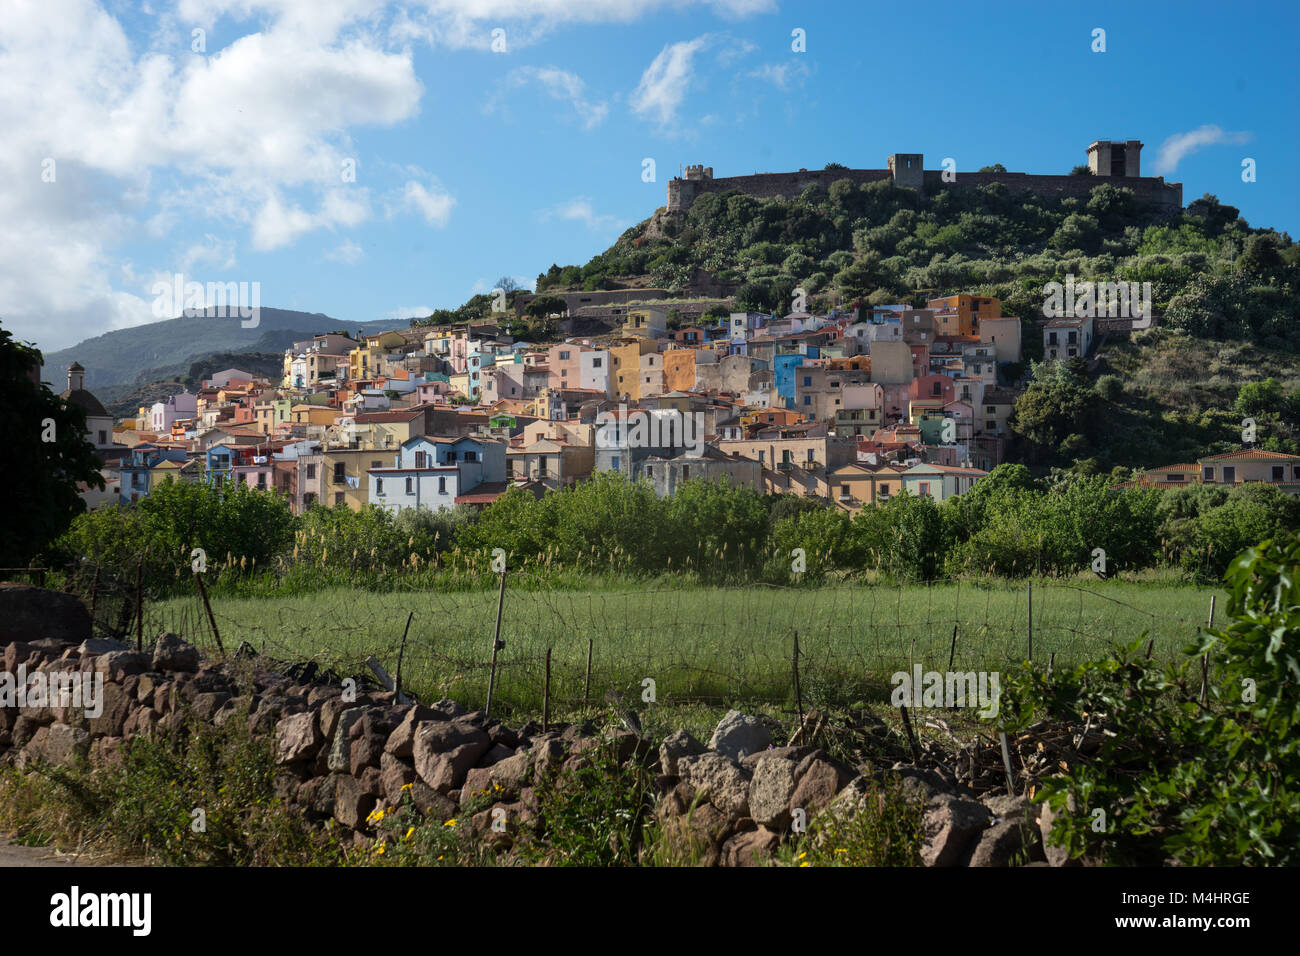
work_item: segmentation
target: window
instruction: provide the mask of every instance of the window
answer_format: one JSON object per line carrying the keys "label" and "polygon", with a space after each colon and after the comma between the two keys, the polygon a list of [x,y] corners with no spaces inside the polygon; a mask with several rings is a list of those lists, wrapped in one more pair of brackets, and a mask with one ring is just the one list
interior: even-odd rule
{"label": "window", "polygon": [[807,451],[807,455],[806,460],[811,462],[815,460],[815,449],[809,448]]}
{"label": "window", "polygon": [[1284,480],[1284,470],[1283,466],[1272,466],[1271,471],[1272,481],[1280,482]]}
{"label": "window", "polygon": [[409,476],[405,478],[405,494],[409,496],[414,493],[414,479]]}
{"label": "window", "polygon": [[304,506],[309,507],[316,502],[316,495],[313,493],[307,493],[303,495],[303,502]]}
{"label": "window", "polygon": [[98,444],[102,445],[107,443],[106,438],[106,434],[105,430],[98,430]]}
{"label": "window", "polygon": [[598,357],[593,359],[592,364],[593,368],[602,368],[602,359]]}
{"label": "window", "polygon": [[765,452],[761,450],[758,453],[758,460],[761,465],[765,460]]}
{"label": "window", "polygon": [[810,406],[812,397],[811,395],[805,395],[803,404],[806,406]]}
{"label": "window", "polygon": [[689,466],[683,464],[682,471],[682,480],[685,481],[689,479]]}
{"label": "window", "polygon": [[344,504],[344,493],[340,492],[336,492],[334,496],[334,505],[336,506]]}
{"label": "window", "polygon": [[645,469],[645,476],[649,479],[653,479],[653,466],[647,465]]}
{"label": "window", "polygon": [[258,472],[258,478],[257,485],[259,489],[266,489],[266,472]]}
{"label": "window", "polygon": [[938,382],[934,382],[932,388],[932,392],[933,396],[937,397],[941,396],[942,383]]}
{"label": "window", "polygon": [[306,465],[306,478],[313,481],[316,477],[316,465],[313,463]]}
{"label": "window", "polygon": [[1171,482],[1181,482],[1183,479],[1183,475],[1180,473],[1171,473],[1166,475],[1165,480]]}
{"label": "window", "polygon": [[380,460],[373,460],[369,463],[371,468],[379,468],[383,467],[383,462]]}
{"label": "window", "polygon": [[616,471],[620,470],[620,460],[619,456],[613,456],[611,461],[612,465],[612,469]]}
{"label": "window", "polygon": [[446,483],[446,476],[439,476],[438,483],[438,494],[443,495],[447,494]]}
{"label": "window", "polygon": [[1056,332],[1049,332],[1048,340],[1049,344],[1054,346],[1058,344],[1058,338]]}
{"label": "window", "polygon": [[919,492],[921,496],[929,496],[930,492],[930,482],[919,482]]}
{"label": "window", "polygon": [[804,380],[803,383],[805,387],[811,387],[812,383],[812,376],[804,376]]}
{"label": "window", "polygon": [[850,498],[850,492],[849,485],[845,484],[841,484],[840,489],[840,498]]}
{"label": "window", "polygon": [[991,419],[986,421],[986,429],[991,431],[996,429],[996,420]]}
{"label": "window", "polygon": [[1235,466],[1223,466],[1223,481],[1226,483],[1235,483]]}
{"label": "window", "polygon": [[569,360],[570,354],[568,351],[561,351],[559,354],[559,358],[561,361],[565,361]]}
{"label": "window", "polygon": [[1214,471],[1212,466],[1203,466],[1203,481],[1210,482],[1214,482]]}
{"label": "window", "polygon": [[464,462],[474,462],[478,460],[477,456],[477,452],[470,450],[465,450],[463,457]]}
{"label": "window", "polygon": [[546,456],[539,456],[537,474],[539,478],[546,478],[548,473],[547,460]]}
{"label": "window", "polygon": [[882,497],[888,497],[890,493],[890,486],[888,483],[880,484],[879,492]]}
{"label": "window", "polygon": [[380,496],[384,496],[383,485],[383,479],[376,479],[376,494]]}

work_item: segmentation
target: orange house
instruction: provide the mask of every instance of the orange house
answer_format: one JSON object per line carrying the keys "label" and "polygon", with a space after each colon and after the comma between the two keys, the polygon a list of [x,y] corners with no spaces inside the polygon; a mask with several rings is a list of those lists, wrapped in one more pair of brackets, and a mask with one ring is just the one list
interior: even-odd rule
{"label": "orange house", "polygon": [[1001,317],[1001,303],[999,298],[959,294],[927,301],[927,308],[934,310],[934,330],[936,334],[958,336],[978,336],[980,331],[979,319]]}

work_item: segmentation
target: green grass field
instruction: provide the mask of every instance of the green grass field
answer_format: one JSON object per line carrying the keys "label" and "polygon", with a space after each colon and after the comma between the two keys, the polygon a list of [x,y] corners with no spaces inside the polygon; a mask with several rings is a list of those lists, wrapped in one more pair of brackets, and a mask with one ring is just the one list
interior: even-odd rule
{"label": "green grass field", "polygon": [[[552,707],[565,711],[583,703],[590,641],[592,704],[602,704],[611,689],[639,706],[646,677],[654,680],[657,703],[793,703],[792,650],[797,633],[804,704],[832,706],[887,699],[890,674],[918,663],[928,670],[959,670],[1006,670],[1023,662],[1029,650],[1028,588],[1025,582],[982,585],[965,582],[905,586],[567,591],[506,590],[495,700],[505,711],[540,712],[547,651],[550,647]],[[481,706],[486,696],[497,602],[497,591],[376,593],[338,588],[292,597],[212,600],[224,647],[231,652],[243,641],[272,657],[287,660],[313,659],[342,673],[358,673],[372,653],[394,675],[408,612],[415,612],[402,661],[403,685],[425,699],[450,696],[469,706]],[[1206,622],[1214,589],[1183,585],[1088,581],[1033,584],[1033,660],[1061,666],[1103,654],[1112,641],[1128,643],[1147,632],[1157,658],[1176,657]],[[151,607],[151,621],[211,647],[211,633],[198,598],[178,598]]]}

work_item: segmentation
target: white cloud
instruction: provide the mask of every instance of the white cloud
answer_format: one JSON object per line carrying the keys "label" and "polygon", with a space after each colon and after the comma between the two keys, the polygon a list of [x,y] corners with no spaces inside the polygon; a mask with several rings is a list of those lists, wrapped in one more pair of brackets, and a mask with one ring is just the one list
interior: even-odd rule
{"label": "white cloud", "polygon": [[1164,141],[1160,147],[1154,167],[1156,173],[1160,175],[1169,175],[1176,171],[1177,167],[1184,158],[1209,146],[1247,143],[1253,139],[1253,134],[1246,132],[1228,132],[1215,125],[1203,125],[1197,129],[1172,135]]}
{"label": "white cloud", "polygon": [[539,218],[543,221],[556,220],[581,222],[593,231],[606,231],[616,228],[620,231],[629,224],[611,215],[597,213],[591,197],[576,197],[539,212]]}
{"label": "white cloud", "polygon": [[455,198],[448,193],[442,191],[435,186],[428,187],[414,180],[410,180],[405,185],[403,192],[403,203],[406,208],[413,209],[421,214],[431,226],[442,227],[448,223],[452,208],[455,204]]}
{"label": "white cloud", "polygon": [[[528,66],[515,69],[503,80],[506,87],[515,89],[533,86],[539,88],[553,99],[569,103],[586,129],[592,129],[603,121],[608,113],[608,105],[602,102],[594,102],[587,98],[585,82],[574,73],[554,67],[537,67]],[[496,109],[497,103],[489,103],[489,110]]]}
{"label": "white cloud", "polygon": [[223,240],[209,233],[205,235],[203,242],[190,245],[181,256],[178,264],[181,272],[188,275],[197,265],[206,265],[222,272],[235,268],[237,264],[235,253],[236,245],[235,240]]}
{"label": "white cloud", "polygon": [[391,31],[394,37],[407,42],[415,40],[438,46],[491,50],[492,29],[504,28],[508,52],[537,43],[560,26],[606,23],[631,23],[658,11],[703,8],[730,19],[742,19],[759,14],[776,12],[776,0],[423,0],[405,7],[395,16]]}
{"label": "white cloud", "polygon": [[755,70],[749,72],[748,76],[768,82],[784,92],[798,79],[806,77],[809,71],[801,61],[796,63],[767,64]]}
{"label": "white cloud", "polygon": [[364,255],[364,251],[360,246],[350,240],[346,240],[338,246],[324,253],[323,258],[330,261],[340,262],[349,265],[355,265]]}
{"label": "white cloud", "polygon": [[672,125],[694,75],[694,56],[712,42],[710,36],[706,35],[687,41],[681,41],[665,46],[644,72],[638,85],[631,95],[632,109],[640,116],[653,118],[662,126]]}
{"label": "white cloud", "polygon": [[[20,236],[0,236],[0,312],[7,326],[52,350],[101,330],[150,320],[147,286],[128,285],[116,250],[125,241],[163,239],[179,224],[231,222],[248,228],[255,249],[277,248],[315,229],[355,224],[370,215],[367,191],[341,182],[340,163],[356,154],[346,130],[361,124],[390,125],[416,115],[422,91],[409,50],[387,50],[372,21],[381,0],[182,0],[177,10],[142,18],[143,44],[95,0],[6,0],[0,27],[0,174],[0,219],[37,224]],[[227,14],[238,19],[258,15],[251,32],[219,48],[215,31],[209,31],[207,55],[190,53],[189,28]],[[221,244],[191,244],[178,252],[176,261],[149,264],[226,266],[234,254]],[[41,182],[40,162],[47,157],[56,161],[55,182]]]}
{"label": "white cloud", "polygon": [[379,318],[390,320],[403,320],[413,318],[425,318],[434,311],[433,307],[426,305],[417,305],[415,306],[399,306],[382,314]]}

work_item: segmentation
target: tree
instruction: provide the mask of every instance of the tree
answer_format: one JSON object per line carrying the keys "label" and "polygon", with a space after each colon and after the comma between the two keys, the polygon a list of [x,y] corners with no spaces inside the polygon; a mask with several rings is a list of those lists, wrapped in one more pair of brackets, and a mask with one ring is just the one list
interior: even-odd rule
{"label": "tree", "polygon": [[1002,163],[996,163],[991,165],[982,167],[977,171],[981,173],[1004,173],[1008,171]]}
{"label": "tree", "polygon": [[1092,171],[1088,165],[1084,164],[1082,165],[1077,165],[1072,168],[1069,175],[1076,176],[1088,176],[1092,175]]}
{"label": "tree", "polygon": [[512,293],[520,290],[520,285],[513,277],[506,275],[502,275],[496,282],[494,288],[500,288],[507,296]]}
{"label": "tree", "polygon": [[1032,381],[1016,402],[1011,430],[1029,442],[1032,455],[1046,464],[1064,457],[1074,458],[1086,447],[1089,429],[1095,418],[1091,389],[1075,364],[1063,362],[1053,362],[1045,364],[1035,364]]}
{"label": "tree", "polygon": [[533,299],[525,308],[525,313],[536,319],[542,319],[550,315],[562,313],[567,310],[567,303],[562,297],[551,295],[544,295]]}
{"label": "tree", "polygon": [[88,440],[84,412],[33,381],[29,374],[43,363],[41,353],[32,344],[15,342],[9,332],[0,327],[0,443],[6,464],[5,474],[23,503],[8,510],[0,532],[0,567],[25,566],[68,528],[75,516],[86,508],[78,492],[78,482],[103,490],[104,484],[94,447]]}

